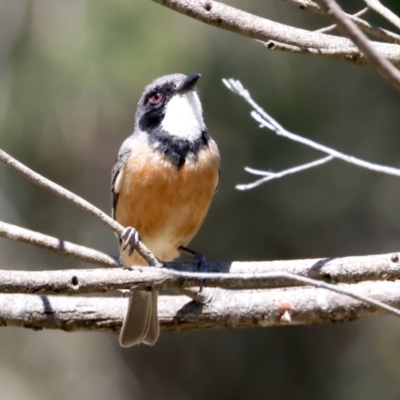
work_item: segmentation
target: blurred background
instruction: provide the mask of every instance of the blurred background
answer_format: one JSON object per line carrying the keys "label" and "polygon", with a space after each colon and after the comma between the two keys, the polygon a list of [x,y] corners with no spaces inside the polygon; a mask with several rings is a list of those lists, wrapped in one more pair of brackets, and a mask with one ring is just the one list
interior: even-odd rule
{"label": "blurred background", "polygon": [[[338,161],[281,179],[244,193],[234,189],[236,184],[254,180],[243,170],[244,166],[277,171],[319,158],[319,153],[260,129],[250,116],[249,106],[222,86],[222,77],[239,78],[259,103],[287,129],[360,158],[400,168],[399,94],[371,69],[312,57],[269,51],[255,41],[202,24],[147,0],[57,0],[0,0],[0,147],[38,172],[73,191],[108,213],[110,209],[110,172],[122,141],[132,132],[135,107],[144,87],[156,77],[175,72],[203,74],[199,84],[208,129],[219,145],[222,158],[220,186],[207,220],[190,246],[204,253],[208,260],[269,260],[373,254],[400,251],[400,179],[375,173]],[[400,321],[390,317],[374,317],[357,322],[319,326],[175,333],[163,333],[155,348],[143,346],[121,350],[116,335],[100,333],[35,332],[16,328],[0,328],[0,386],[3,399],[230,399],[400,399]],[[118,253],[116,237],[95,219],[31,183],[4,165],[0,165],[0,219],[114,254]],[[0,239],[1,269],[58,269],[91,267],[34,248]],[[276,21],[313,30],[330,24],[326,19],[277,1],[233,1],[228,3]],[[347,10],[353,13],[364,7],[362,0],[351,2]],[[384,1],[399,15],[399,1]],[[389,28],[379,17],[368,18]]]}

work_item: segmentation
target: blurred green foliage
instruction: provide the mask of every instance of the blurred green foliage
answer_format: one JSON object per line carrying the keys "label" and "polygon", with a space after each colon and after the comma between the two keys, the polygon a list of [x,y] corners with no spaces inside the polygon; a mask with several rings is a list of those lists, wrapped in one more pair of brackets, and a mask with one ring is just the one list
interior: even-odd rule
{"label": "blurred green foliage", "polygon": [[[77,193],[106,211],[110,209],[110,171],[121,143],[132,132],[135,107],[145,85],[158,76],[174,72],[201,72],[200,90],[208,129],[219,145],[222,154],[221,183],[207,221],[191,245],[213,260],[250,260],[340,256],[398,251],[400,234],[400,180],[334,161],[322,167],[274,181],[249,192],[237,192],[233,186],[253,179],[242,170],[245,165],[263,169],[279,170],[318,158],[321,154],[259,129],[249,115],[249,106],[225,89],[220,80],[224,77],[239,78],[257,101],[290,130],[359,157],[386,165],[399,166],[399,95],[371,69],[311,57],[271,52],[249,39],[199,23],[149,1],[5,0],[0,1],[0,147],[41,173]],[[399,360],[400,322],[386,316],[357,322],[326,326],[180,333],[163,333],[157,346],[119,349],[116,336],[90,333],[35,332],[6,328],[0,329],[0,385],[3,398],[50,399],[249,399],[399,399],[400,364]],[[0,219],[116,254],[116,237],[92,218],[0,165]],[[78,263],[23,245],[0,240],[0,260],[4,269],[43,269],[76,268]],[[313,30],[330,23],[323,19],[277,1],[235,1],[229,3],[274,20]],[[363,7],[361,0],[347,5],[352,12]],[[398,0],[384,2],[399,14]],[[390,28],[379,16],[369,19]]]}

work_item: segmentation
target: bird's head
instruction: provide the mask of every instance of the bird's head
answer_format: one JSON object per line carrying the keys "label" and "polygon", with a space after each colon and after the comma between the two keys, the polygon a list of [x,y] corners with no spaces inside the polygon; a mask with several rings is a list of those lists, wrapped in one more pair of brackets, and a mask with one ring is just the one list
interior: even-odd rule
{"label": "bird's head", "polygon": [[135,131],[139,130],[150,135],[155,131],[162,130],[165,134],[189,140],[194,140],[200,136],[205,127],[202,114],[202,107],[196,89],[196,84],[201,75],[197,73],[194,73],[187,76],[183,74],[173,74],[164,76],[157,79],[147,86],[138,103],[135,120]]}

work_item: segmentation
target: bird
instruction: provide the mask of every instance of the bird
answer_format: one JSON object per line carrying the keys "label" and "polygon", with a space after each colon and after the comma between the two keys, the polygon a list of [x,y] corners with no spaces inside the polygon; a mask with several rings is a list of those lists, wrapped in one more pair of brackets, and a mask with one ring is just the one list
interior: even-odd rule
{"label": "bird", "polygon": [[[203,112],[196,85],[201,74],[195,73],[187,75],[178,73],[158,77],[145,88],[136,108],[134,131],[121,145],[112,173],[111,185],[113,218],[126,229],[133,229],[140,239],[161,262],[172,261],[182,253],[199,255],[198,260],[204,260],[201,254],[190,250],[186,247],[202,225],[219,184],[220,170],[220,155],[216,142],[209,136],[203,117]],[[122,347],[129,347],[141,343],[154,346],[159,336],[159,325],[157,307],[158,290],[132,290],[129,298],[127,310],[120,333],[119,342]],[[119,240],[122,265],[126,267],[148,265],[137,252],[125,247],[122,234]]]}

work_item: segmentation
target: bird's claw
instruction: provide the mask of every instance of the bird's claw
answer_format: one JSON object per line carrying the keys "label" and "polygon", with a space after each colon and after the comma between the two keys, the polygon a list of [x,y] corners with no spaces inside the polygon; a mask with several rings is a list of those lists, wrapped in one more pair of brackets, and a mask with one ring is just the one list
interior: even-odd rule
{"label": "bird's claw", "polygon": [[206,261],[204,255],[200,253],[195,253],[193,256],[193,261],[198,272],[202,273],[206,272]]}
{"label": "bird's claw", "polygon": [[126,227],[124,231],[121,236],[121,241],[125,242],[124,243],[122,249],[124,252],[127,248],[128,250],[128,255],[131,256],[137,247],[140,240],[138,231],[134,228],[132,227]]}

